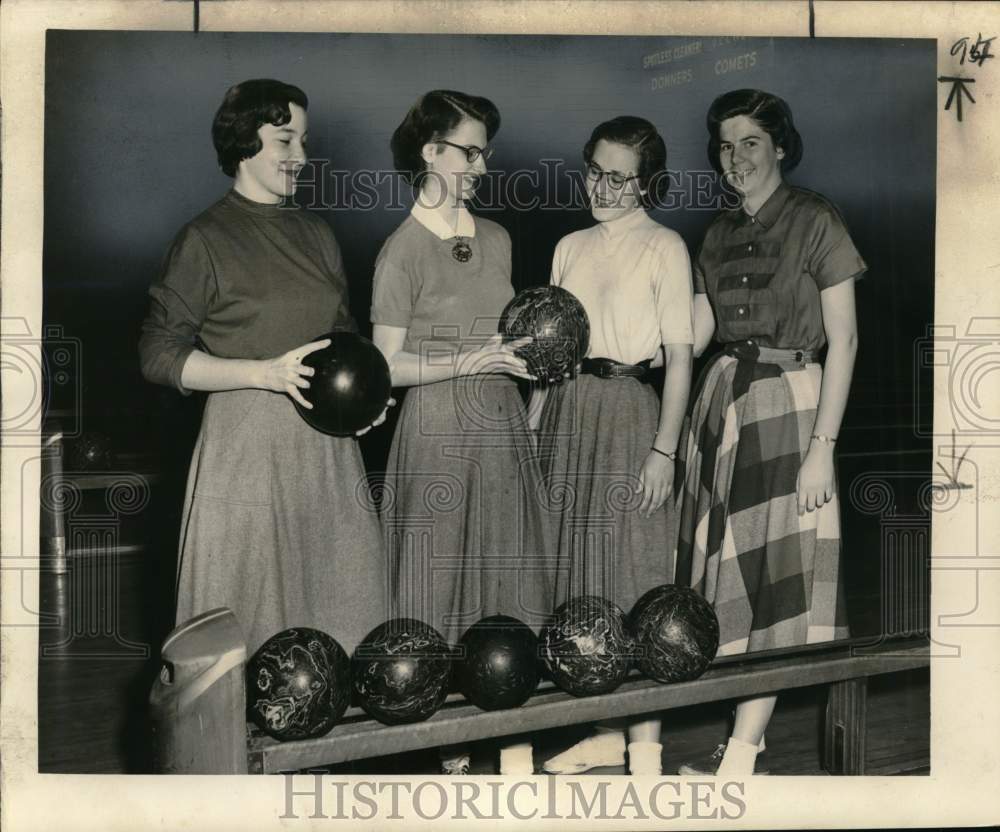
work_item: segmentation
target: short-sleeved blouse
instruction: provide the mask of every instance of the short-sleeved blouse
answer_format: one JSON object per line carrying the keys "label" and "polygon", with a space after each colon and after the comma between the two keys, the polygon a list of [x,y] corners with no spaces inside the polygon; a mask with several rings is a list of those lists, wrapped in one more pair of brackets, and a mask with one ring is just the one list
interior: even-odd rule
{"label": "short-sleeved blouse", "polygon": [[139,350],[145,377],[154,382],[173,386],[184,392],[180,375],[187,357],[198,345],[211,355],[224,358],[262,359],[275,357],[333,329],[357,329],[347,305],[347,281],[338,244],[327,222],[303,210],[253,202],[233,190],[187,225],[177,235],[167,255],[160,277],[150,286],[151,308],[144,325]]}
{"label": "short-sleeved blouse", "polygon": [[846,225],[835,206],[819,194],[782,183],[753,217],[741,210],[722,212],[709,227],[696,260],[694,274],[696,293],[708,293],[716,319],[716,339],[723,343],[752,338],[760,347],[818,350],[826,343],[819,292],[849,279],[862,277],[867,267],[850,238]]}
{"label": "short-sleeved blouse", "polygon": [[553,259],[551,282],[573,293],[587,311],[591,332],[589,356],[607,358],[627,364],[635,364],[654,357],[661,344],[693,344],[691,268],[686,246],[678,234],[654,221],[644,210],[639,209],[624,216],[568,235],[558,242]]}
{"label": "short-sleeved blouse", "polygon": [[514,295],[511,279],[511,245],[508,233],[498,223],[475,217],[475,236],[461,238],[471,247],[471,257],[463,263],[452,255],[457,238],[442,239],[410,214],[386,241],[376,260],[370,321],[376,324],[407,328],[403,349],[407,352],[418,353],[429,343],[452,342],[461,350],[477,349],[485,339],[495,334],[502,309]]}

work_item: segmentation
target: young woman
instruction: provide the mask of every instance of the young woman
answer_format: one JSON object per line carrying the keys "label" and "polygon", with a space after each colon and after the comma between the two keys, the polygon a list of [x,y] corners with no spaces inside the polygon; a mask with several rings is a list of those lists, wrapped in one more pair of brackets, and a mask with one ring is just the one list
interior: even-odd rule
{"label": "young woman", "polygon": [[[666,147],[654,126],[642,118],[623,116],[597,125],[584,149],[588,194],[595,226],[563,237],[554,254],[551,282],[572,292],[586,308],[591,328],[591,345],[576,377],[548,390],[541,414],[539,442],[547,484],[554,502],[568,495],[557,527],[557,603],[579,594],[598,594],[616,602],[627,613],[644,592],[670,580],[672,550],[674,462],[689,390],[693,334],[691,272],[686,246],[678,234],[651,219],[646,210],[666,188]],[[551,773],[578,773],[594,767],[624,764],[625,742],[622,723],[607,723],[592,736],[544,763]],[[660,720],[646,719],[629,725],[629,770],[637,775],[661,773]],[[666,361],[662,400],[643,379],[662,349]]]}
{"label": "young woman", "polygon": [[139,347],[143,373],[149,381],[173,386],[185,394],[193,390],[209,392],[189,475],[180,539],[177,623],[218,606],[230,606],[241,623],[251,653],[273,634],[290,626],[310,626],[331,634],[350,653],[364,635],[387,617],[386,568],[381,530],[376,515],[362,508],[355,496],[365,477],[359,448],[354,438],[333,438],[313,430],[296,412],[293,400],[308,407],[301,393],[313,371],[301,363],[304,357],[328,342],[308,343],[311,338],[335,328],[356,326],[347,309],[347,284],[339,249],[329,226],[317,216],[279,204],[294,193],[297,174],[306,161],[307,99],[301,89],[273,80],[251,80],[229,89],[214,119],[212,135],[221,169],[235,181],[228,194],[181,229],[168,253],[162,273],[150,289],[151,303]]}
{"label": "young woman", "polygon": [[[783,177],[802,157],[802,143],[786,102],[759,90],[736,90],[716,98],[707,115],[710,163],[740,193],[742,210],[722,212],[709,227],[695,265],[696,353],[715,335],[726,348],[704,371],[687,438],[676,580],[702,591],[715,608],[721,624],[720,655],[806,644],[848,635],[839,571],[839,518],[833,453],[850,386],[856,350],[854,283],[866,269],[835,206],[818,194],[786,184]],[[737,704],[732,737],[705,760],[682,767],[681,772],[741,776],[755,772],[757,753],[777,698],[773,696],[747,699]],[[825,368],[816,358],[826,344]]]}
{"label": "young woman", "polygon": [[[542,555],[543,527],[536,503],[537,465],[523,404],[513,377],[529,378],[525,364],[513,351],[527,340],[504,344],[496,334],[499,315],[514,293],[511,283],[511,242],[505,230],[494,222],[472,216],[465,206],[486,166],[501,116],[490,100],[438,89],[421,96],[394,133],[391,143],[395,166],[415,188],[415,202],[410,214],[388,239],[377,258],[371,315],[375,340],[389,361],[394,385],[408,388],[388,461],[383,515],[388,536],[398,614],[427,621],[454,644],[468,626],[485,616],[500,613],[517,617],[537,631],[550,607],[551,593]],[[532,774],[531,744],[515,743],[501,749],[501,773]],[[467,746],[442,749],[442,770],[447,773],[466,773],[470,764]]]}

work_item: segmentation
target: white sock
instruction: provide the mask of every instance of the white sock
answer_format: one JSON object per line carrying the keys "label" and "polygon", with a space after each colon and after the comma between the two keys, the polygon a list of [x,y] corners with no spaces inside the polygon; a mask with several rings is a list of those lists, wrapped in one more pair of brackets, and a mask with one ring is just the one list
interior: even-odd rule
{"label": "white sock", "polygon": [[756,757],[758,752],[758,747],[753,744],[744,742],[734,737],[730,737],[722,760],[717,771],[717,777],[739,777],[753,775]]}
{"label": "white sock", "polygon": [[659,776],[662,772],[662,744],[654,742],[630,742],[628,746],[628,762],[630,775],[652,775]]}
{"label": "white sock", "polygon": [[758,745],[758,753],[763,752],[766,748],[766,744],[765,737],[763,734]]}
{"label": "white sock", "polygon": [[500,760],[499,771],[500,775],[523,776],[534,774],[534,766],[531,742],[522,742],[502,747],[500,751]]}

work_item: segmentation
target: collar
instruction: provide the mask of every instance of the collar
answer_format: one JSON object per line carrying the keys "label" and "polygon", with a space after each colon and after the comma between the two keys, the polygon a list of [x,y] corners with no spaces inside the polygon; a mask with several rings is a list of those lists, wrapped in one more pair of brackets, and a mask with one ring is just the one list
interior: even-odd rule
{"label": "collar", "polygon": [[[790,188],[783,180],[757,212],[752,219],[765,230],[774,225],[790,195]],[[752,218],[744,214],[748,221]]]}
{"label": "collar", "polygon": [[476,231],[474,219],[463,203],[458,209],[457,220],[457,226],[453,229],[445,218],[444,213],[440,208],[429,208],[415,201],[410,213],[416,220],[440,239],[445,240],[460,237],[474,238]]}
{"label": "collar", "polygon": [[609,221],[601,222],[597,223],[597,228],[604,239],[612,239],[618,237],[642,224],[646,221],[650,219],[645,209],[640,207],[635,210],[625,215]]}

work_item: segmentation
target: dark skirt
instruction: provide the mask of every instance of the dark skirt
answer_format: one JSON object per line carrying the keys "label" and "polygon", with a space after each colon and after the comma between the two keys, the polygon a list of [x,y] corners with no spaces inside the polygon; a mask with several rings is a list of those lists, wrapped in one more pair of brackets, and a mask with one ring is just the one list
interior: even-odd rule
{"label": "dark skirt", "polygon": [[349,654],[364,635],[387,617],[387,571],[380,525],[371,500],[358,444],[353,438],[334,438],[315,431],[298,415],[289,397],[263,390],[239,390],[210,394],[191,464],[181,533],[177,606],[177,623],[217,606],[232,608],[244,631],[250,653],[277,631],[294,626],[312,627],[330,634]]}
{"label": "dark skirt", "polygon": [[815,511],[797,514],[797,476],[813,433],[822,377],[820,364],[777,364],[743,361],[722,353],[705,371],[700,392],[694,404],[684,454],[684,479],[675,582],[695,587],[714,606],[721,625],[720,655],[806,644],[847,637],[846,611],[840,572],[839,502],[836,497]]}
{"label": "dark skirt", "polygon": [[546,560],[545,530],[539,511],[539,464],[528,427],[524,406],[515,383],[503,375],[479,375],[413,387],[407,391],[389,456],[382,506],[392,568],[395,608],[399,615],[416,618],[432,625],[453,644],[469,626],[487,615],[504,614],[519,618],[537,632],[551,610],[551,564]]}
{"label": "dark skirt", "polygon": [[600,379],[587,374],[549,388],[541,419],[539,443],[557,564],[555,603],[561,603],[579,594],[596,594],[616,602],[627,613],[638,598],[649,589],[670,581],[677,513],[671,498],[648,519],[638,511],[642,495],[636,491],[642,466],[650,450],[659,419],[660,401],[652,388],[632,378]]}

